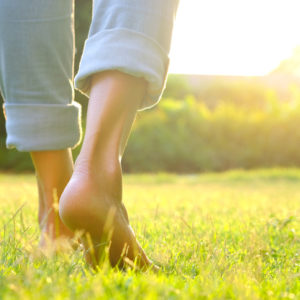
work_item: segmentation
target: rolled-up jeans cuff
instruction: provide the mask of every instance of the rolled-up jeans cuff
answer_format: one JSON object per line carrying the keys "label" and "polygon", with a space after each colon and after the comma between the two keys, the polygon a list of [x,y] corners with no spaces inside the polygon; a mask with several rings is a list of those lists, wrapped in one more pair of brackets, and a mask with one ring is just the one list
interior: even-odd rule
{"label": "rolled-up jeans cuff", "polygon": [[6,123],[7,137],[6,144],[8,148],[15,148],[20,151],[32,151],[55,150],[59,150],[77,146],[81,138],[81,127],[80,123],[81,109],[80,105],[75,102],[69,105],[33,104],[20,104],[4,103],[4,109],[6,117]]}
{"label": "rolled-up jeans cuff", "polygon": [[126,29],[119,29],[105,30],[91,36],[86,42],[78,73],[75,78],[75,87],[85,94],[89,96],[90,90],[91,75],[106,70],[116,70],[138,77],[143,77],[148,83],[147,92],[145,97],[141,103],[139,110],[148,108],[156,104],[159,100],[165,85],[169,62],[169,58],[167,52],[153,39],[147,36],[142,33]]}

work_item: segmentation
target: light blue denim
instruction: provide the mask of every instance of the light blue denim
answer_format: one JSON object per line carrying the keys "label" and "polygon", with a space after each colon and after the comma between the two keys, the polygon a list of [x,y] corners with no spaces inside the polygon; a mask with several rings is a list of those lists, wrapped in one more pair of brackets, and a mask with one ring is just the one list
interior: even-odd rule
{"label": "light blue denim", "polygon": [[[0,89],[4,99],[4,108],[6,116],[7,148],[16,148],[20,151],[58,150],[76,146],[81,138],[80,105],[74,101],[73,78],[74,47],[73,0],[0,0]],[[169,61],[168,57],[174,20],[179,0],[93,0],[93,17],[88,37],[86,41],[78,73],[75,78],[75,87],[89,96],[91,75],[102,71],[115,69],[139,77],[144,77],[148,83],[148,92],[140,106],[141,110],[154,105],[159,100],[165,84]]]}

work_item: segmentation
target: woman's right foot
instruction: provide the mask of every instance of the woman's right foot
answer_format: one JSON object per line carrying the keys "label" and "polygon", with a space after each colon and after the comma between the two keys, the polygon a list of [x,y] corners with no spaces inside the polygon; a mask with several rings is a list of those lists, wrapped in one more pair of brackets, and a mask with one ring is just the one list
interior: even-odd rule
{"label": "woman's right foot", "polygon": [[155,268],[138,243],[128,221],[126,209],[122,204],[122,174],[120,161],[123,154],[136,113],[147,92],[147,83],[144,78],[132,76],[115,70],[110,70],[94,74],[91,79],[91,87],[88,108],[85,135],[81,151],[76,162],[74,172],[60,199],[60,215],[64,223],[73,231],[78,230],[84,233],[83,243],[84,242],[87,255],[87,261],[94,265],[98,265],[107,248],[111,265],[121,267],[134,264],[139,269]]}
{"label": "woman's right foot", "polygon": [[79,231],[83,232],[82,239],[86,252],[86,259],[88,263],[94,266],[98,265],[105,255],[105,249],[109,248],[109,259],[112,266],[124,267],[127,265],[131,266],[135,265],[136,268],[144,270],[150,268],[156,268],[148,258],[136,239],[134,233],[129,224],[126,208],[121,201],[115,198],[119,198],[115,190],[118,190],[119,186],[113,187],[119,184],[120,174],[114,174],[115,172],[108,172],[106,176],[97,176],[98,180],[88,172],[76,172],[76,166],[75,171],[70,181],[67,185],[60,199],[60,215],[64,223],[73,231]]}

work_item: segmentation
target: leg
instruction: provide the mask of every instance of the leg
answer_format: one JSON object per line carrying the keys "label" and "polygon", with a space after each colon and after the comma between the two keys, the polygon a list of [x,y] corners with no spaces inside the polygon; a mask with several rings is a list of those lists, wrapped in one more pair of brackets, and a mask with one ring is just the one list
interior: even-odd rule
{"label": "leg", "polygon": [[45,246],[47,238],[50,240],[54,240],[63,237],[73,237],[73,233],[61,222],[58,212],[58,201],[66,185],[71,177],[73,170],[73,166],[72,155],[70,149],[55,151],[47,151],[31,152],[31,156],[35,167],[39,194],[39,212],[38,217],[41,233],[40,245]]}
{"label": "leg", "polygon": [[127,258],[133,261],[138,257],[141,268],[148,266],[150,262],[137,242],[128,222],[126,211],[122,203],[122,175],[120,158],[123,151],[124,142],[127,138],[138,107],[146,91],[146,81],[117,71],[108,71],[95,75],[93,78],[91,95],[88,110],[86,133],[81,151],[75,165],[74,173],[61,198],[60,207],[60,215],[67,226],[74,230],[83,230],[91,235],[94,247],[99,243],[103,242],[103,237],[109,235],[109,231],[113,229],[109,254],[112,265],[116,265],[121,258],[123,249],[127,246]]}
{"label": "leg", "polygon": [[[73,0],[67,0],[2,0],[0,6],[0,89],[4,99],[4,105],[6,116],[7,139],[6,143],[8,148],[16,148],[20,151],[26,151],[31,152],[37,175],[39,192],[39,220],[42,232],[54,239],[61,234],[69,236],[71,232],[57,219],[58,215],[53,208],[54,201],[53,194],[55,188],[58,198],[72,173],[72,161],[70,150],[62,150],[75,146],[80,140],[80,106],[73,101],[73,40]],[[55,219],[59,226],[55,226]],[[40,244],[44,243],[43,237]],[[56,232],[59,227],[60,233]]]}
{"label": "leg", "polygon": [[[88,111],[86,134],[81,152],[75,165],[74,173],[61,198],[60,207],[60,215],[67,226],[74,230],[78,229],[88,233],[90,237],[87,241],[86,248],[91,244],[96,248],[98,244],[100,251],[103,240],[110,242],[109,252],[111,264],[116,265],[119,261],[124,262],[125,257],[131,260],[138,259],[140,267],[145,268],[151,264],[136,240],[128,221],[126,210],[122,203],[122,180],[121,159],[136,111],[154,105],[158,100],[163,89],[168,67],[168,55],[174,18],[178,2],[177,0],[123,0],[94,0],[93,17],[89,35],[82,57],[78,74],[75,79],[76,85],[82,92],[90,96]],[[94,255],[96,264],[100,256]],[[128,251],[122,254],[125,245]]]}

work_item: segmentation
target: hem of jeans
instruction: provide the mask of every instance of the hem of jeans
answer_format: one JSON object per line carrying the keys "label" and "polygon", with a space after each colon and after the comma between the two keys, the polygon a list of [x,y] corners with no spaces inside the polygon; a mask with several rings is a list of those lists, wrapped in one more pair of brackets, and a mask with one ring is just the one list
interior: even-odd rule
{"label": "hem of jeans", "polygon": [[79,70],[75,78],[75,87],[82,93],[89,96],[90,90],[91,78],[93,74],[109,70],[116,70],[137,77],[142,77],[148,82],[147,93],[139,108],[141,110],[148,108],[156,104],[159,100],[165,85],[169,62],[169,58],[167,52],[153,39],[141,33],[127,29],[119,28],[121,29],[106,30],[89,37],[85,44],[84,50],[80,65]]}
{"label": "hem of jeans", "polygon": [[81,119],[81,107],[76,101],[68,105],[34,104],[3,103],[6,119],[6,128],[7,134],[6,145],[8,149],[16,148],[18,151],[25,152],[36,151],[59,150],[76,147],[80,143],[82,132],[80,121]]}

